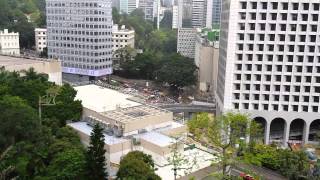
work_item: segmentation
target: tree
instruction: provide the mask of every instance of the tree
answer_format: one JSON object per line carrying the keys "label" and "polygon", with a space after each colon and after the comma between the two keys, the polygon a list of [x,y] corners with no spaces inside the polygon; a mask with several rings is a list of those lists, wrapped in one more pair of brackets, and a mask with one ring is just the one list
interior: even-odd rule
{"label": "tree", "polygon": [[35,137],[38,132],[39,128],[38,123],[38,119],[36,111],[29,106],[25,101],[18,97],[14,96],[5,95],[4,97],[0,98],[0,110],[1,114],[0,119],[0,152],[5,148],[11,145],[13,145],[17,142],[22,141],[26,139],[31,139],[35,138]]}
{"label": "tree", "polygon": [[121,18],[117,8],[115,7],[112,8],[112,13],[113,23],[115,24],[119,24],[120,22],[120,18]]}
{"label": "tree", "polygon": [[220,164],[222,168],[222,175],[226,177],[229,166],[233,164],[233,162],[236,150],[236,144],[238,144],[247,136],[250,129],[248,125],[250,120],[247,115],[236,112],[229,112],[220,116],[222,117],[215,118],[206,113],[201,113],[196,115],[193,119],[188,122],[188,126],[191,133],[194,134],[197,139],[204,141],[213,146],[217,148],[221,151],[220,156]]}
{"label": "tree", "polygon": [[87,151],[87,167],[88,178],[94,180],[101,180],[106,178],[108,174],[107,175],[106,168],[106,162],[105,155],[106,151],[104,148],[105,143],[104,142],[103,128],[101,128],[97,123],[94,127],[90,137],[90,144]]}
{"label": "tree", "polygon": [[181,88],[187,86],[193,85],[197,82],[196,71],[197,67],[195,66],[194,61],[188,58],[186,58],[178,54],[174,54],[164,58],[165,59],[160,66],[161,68],[160,69],[156,71],[156,81],[162,83],[168,83],[171,87],[176,88],[174,89]]}
{"label": "tree", "polygon": [[115,54],[119,59],[119,64],[120,68],[122,64],[126,62],[131,61],[134,57],[136,53],[134,49],[128,46],[125,46],[125,47],[118,49],[114,52],[114,56]]}
{"label": "tree", "polygon": [[136,179],[143,180],[160,180],[160,177],[155,174],[154,171],[154,163],[150,155],[147,155],[140,151],[133,151],[131,152],[130,152],[125,156],[123,158],[120,162],[120,167],[118,172],[117,173],[117,179],[122,180],[138,180]]}

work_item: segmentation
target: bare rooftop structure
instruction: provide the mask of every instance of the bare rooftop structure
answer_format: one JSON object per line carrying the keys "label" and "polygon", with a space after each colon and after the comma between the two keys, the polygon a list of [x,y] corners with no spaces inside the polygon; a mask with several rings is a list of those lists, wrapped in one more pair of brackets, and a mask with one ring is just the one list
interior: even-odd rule
{"label": "bare rooftop structure", "polygon": [[164,109],[158,108],[158,107],[143,105],[138,105],[140,106],[135,106],[126,108],[118,109],[113,111],[109,111],[102,113],[104,115],[109,118],[115,120],[113,121],[118,121],[122,123],[127,123],[131,121],[140,120],[149,117],[157,116],[161,116],[170,112]]}
{"label": "bare rooftop structure", "polygon": [[99,113],[109,111],[115,110],[121,108],[125,108],[129,107],[138,106],[142,104],[129,100],[132,96],[114,90],[99,86],[91,84],[92,85],[79,86],[74,88],[77,90],[76,100],[77,99],[82,101],[83,108],[84,107]]}

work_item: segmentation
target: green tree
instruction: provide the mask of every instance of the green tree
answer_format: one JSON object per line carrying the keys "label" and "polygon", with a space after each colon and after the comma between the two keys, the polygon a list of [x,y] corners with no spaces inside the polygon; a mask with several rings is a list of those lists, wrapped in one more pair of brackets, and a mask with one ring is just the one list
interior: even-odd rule
{"label": "green tree", "polygon": [[196,71],[197,67],[195,66],[194,61],[188,58],[182,56],[178,54],[174,54],[164,58],[166,59],[162,61],[162,62],[160,66],[161,68],[160,69],[156,71],[156,81],[162,83],[168,83],[171,87],[176,88],[174,89],[181,88],[187,86],[193,85],[197,82]]}
{"label": "green tree", "polygon": [[206,113],[201,113],[196,115],[193,119],[188,122],[188,126],[191,133],[194,134],[197,139],[204,141],[213,146],[221,150],[220,157],[221,161],[219,163],[222,168],[222,172],[223,176],[227,175],[228,168],[234,163],[235,154],[236,150],[236,144],[241,143],[246,136],[250,131],[250,129],[248,125],[250,121],[249,117],[247,115],[236,112],[229,112],[217,118],[215,118]]}
{"label": "green tree", "polygon": [[14,96],[5,95],[4,97],[0,98],[0,111],[2,114],[0,117],[0,152],[10,145],[14,145],[17,142],[22,141],[26,139],[31,139],[35,138],[36,134],[37,134],[39,129],[38,122],[38,117],[36,111],[29,106],[25,101],[18,97]]}
{"label": "green tree", "polygon": [[150,155],[147,155],[140,151],[133,151],[131,152],[130,152],[125,156],[123,158],[120,162],[120,167],[118,172],[117,173],[117,179],[122,180],[138,180],[136,179],[143,180],[160,180],[160,177],[155,174],[154,171],[154,163]]}
{"label": "green tree", "polygon": [[107,175],[106,168],[106,162],[105,155],[106,151],[104,148],[105,143],[104,142],[103,128],[101,128],[97,123],[94,127],[90,137],[90,144],[88,148],[87,155],[87,165],[86,167],[89,179],[97,180],[101,180],[106,178],[108,174]]}
{"label": "green tree", "polygon": [[121,18],[117,8],[115,7],[112,8],[112,13],[113,23],[115,24],[119,24],[120,22],[120,18]]}

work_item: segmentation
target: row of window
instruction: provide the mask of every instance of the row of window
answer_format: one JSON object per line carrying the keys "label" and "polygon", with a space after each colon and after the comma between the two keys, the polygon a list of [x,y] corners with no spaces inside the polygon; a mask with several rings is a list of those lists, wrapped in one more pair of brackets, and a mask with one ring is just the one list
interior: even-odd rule
{"label": "row of window", "polygon": [[294,2],[290,3],[286,2],[258,2],[260,3],[255,2],[251,2],[241,1],[240,4],[240,9],[261,9],[268,10],[266,9],[273,10],[279,10],[277,9],[284,10],[304,10],[308,11],[310,10],[319,11],[319,9],[320,3],[302,3]]}
{"label": "row of window", "polygon": [[[281,105],[281,108],[283,109],[279,109],[279,105],[277,104],[271,104],[269,107],[269,104],[262,104],[252,103],[250,109],[255,110],[264,110],[268,111],[271,110],[278,111],[280,110],[285,111],[289,111],[289,105]],[[306,105],[291,105],[291,111],[300,112],[298,111],[309,112],[317,112],[319,111],[319,107],[317,106],[310,106],[310,108]],[[242,105],[241,109],[249,109],[249,103],[242,103]],[[235,109],[239,109],[239,103],[233,103]],[[299,109],[300,106],[300,111]]]}
{"label": "row of window", "polygon": [[[257,62],[258,61],[263,62],[261,61],[270,62],[287,62],[291,63],[296,62],[301,63],[305,62],[306,63],[312,63],[317,62],[315,63],[320,63],[320,56],[313,56],[305,55],[307,56],[301,55],[295,55],[297,56],[291,55],[275,55],[271,53],[269,54],[264,54],[266,55],[260,54],[254,54],[256,55],[250,54],[236,54],[236,60],[239,61],[253,61]],[[255,52],[258,53],[260,52]]]}
{"label": "row of window", "polygon": [[[267,23],[269,24],[263,23],[257,23],[259,24],[251,23],[247,23],[247,27],[245,24],[246,23],[239,23],[239,30],[242,31],[246,30],[248,31],[252,30],[251,31],[259,30],[262,31],[283,31],[296,32],[297,30],[300,32],[317,32],[318,26],[313,24],[310,24],[309,26],[306,24],[283,24]],[[278,32],[280,33],[282,32]]]}
{"label": "row of window", "polygon": [[272,101],[276,101],[289,102],[289,101],[296,102],[301,102],[310,103],[308,102],[315,103],[319,103],[319,96],[311,96],[313,97],[308,96],[290,95],[281,95],[272,94],[274,95],[264,94],[242,94],[242,97],[240,97],[240,93],[234,93],[233,96],[235,100],[242,100],[263,101],[267,101],[271,100]]}
{"label": "row of window", "polygon": [[275,21],[280,20],[285,21],[289,20],[294,21],[312,21],[317,22],[319,19],[319,14],[315,14],[293,13],[267,13],[258,13],[258,18],[256,12],[239,12],[240,21],[241,20],[246,20],[247,18],[250,20],[266,20],[270,21],[273,20]]}
{"label": "row of window", "polygon": [[308,45],[283,45],[265,44],[267,45],[261,44],[245,44],[245,47],[243,43],[238,43],[237,46],[238,46],[237,50],[242,51],[269,51],[274,52],[272,51],[284,52],[286,46],[286,51],[289,52],[297,52],[312,53],[316,52],[316,46],[318,50],[319,53],[320,51],[320,46]]}
{"label": "row of window", "polygon": [[[264,64],[265,65],[257,64],[254,65],[250,64],[243,64],[245,65],[239,64],[235,64],[235,70],[238,71],[255,71],[272,72],[276,73],[277,72],[285,72],[308,73],[320,73],[320,66],[304,66],[298,65],[294,66],[290,65],[278,65]],[[255,68],[252,68],[253,67]]]}
{"label": "row of window", "polygon": [[[264,85],[256,84],[252,84],[252,87],[250,84],[246,84],[234,83],[234,90],[240,90],[242,85],[242,90],[244,90],[248,91],[252,90],[261,91],[259,90],[266,91],[270,91],[271,89],[271,85],[266,84]],[[312,93],[320,93],[320,86],[315,86],[311,87],[309,86],[304,86],[302,89],[300,86],[296,86],[284,85],[281,87],[283,88],[282,91],[285,92],[290,92],[294,90],[296,92],[301,92],[302,90],[305,92],[310,92],[312,89]],[[274,87],[273,85],[273,90],[278,89],[276,90],[280,91],[280,87],[277,87],[280,85],[275,85]],[[311,80],[311,77],[310,78]]]}

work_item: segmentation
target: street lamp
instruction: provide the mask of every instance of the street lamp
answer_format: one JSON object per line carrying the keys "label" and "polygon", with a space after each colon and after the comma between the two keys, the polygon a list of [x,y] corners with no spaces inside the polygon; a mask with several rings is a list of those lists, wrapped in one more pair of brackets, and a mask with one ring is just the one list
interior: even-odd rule
{"label": "street lamp", "polygon": [[59,87],[51,87],[53,88],[49,88],[46,92],[46,95],[43,96],[39,96],[38,107],[39,105],[38,109],[39,113],[39,124],[42,125],[42,106],[51,106],[56,105],[55,99],[58,94],[59,94],[59,89],[60,91]]}

